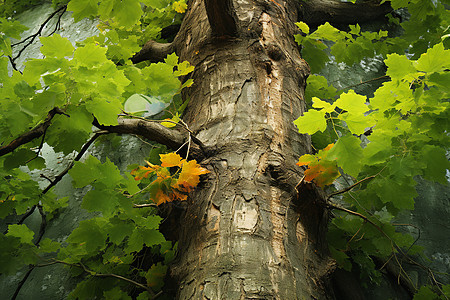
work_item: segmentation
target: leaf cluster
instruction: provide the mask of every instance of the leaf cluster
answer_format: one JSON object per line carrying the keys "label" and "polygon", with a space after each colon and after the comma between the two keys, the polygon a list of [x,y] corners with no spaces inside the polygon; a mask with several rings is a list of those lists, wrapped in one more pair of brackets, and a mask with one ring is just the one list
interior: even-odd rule
{"label": "leaf cluster", "polygon": [[[350,182],[363,182],[354,189],[345,193],[338,204],[333,201],[330,207],[338,208],[342,204],[345,208],[336,212],[329,229],[330,251],[342,267],[348,270],[356,266],[360,271],[361,276],[377,281],[381,274],[376,271],[374,257],[386,261],[399,261],[404,255],[417,253],[420,249],[410,235],[400,233],[394,224],[401,211],[414,209],[414,199],[417,195],[415,176],[420,176],[431,181],[447,184],[446,171],[450,167],[446,154],[448,145],[449,89],[450,52],[446,32],[448,28],[448,11],[441,2],[421,1],[391,1],[394,8],[406,8],[411,17],[401,23],[396,20],[403,29],[403,35],[391,38],[387,32],[363,32],[358,25],[350,26],[348,32],[341,31],[327,23],[320,26],[312,34],[306,23],[296,23],[304,35],[296,35],[296,41],[302,45],[302,53],[314,72],[318,72],[329,59],[328,51],[339,62],[344,62],[350,65],[364,58],[382,54],[384,58],[387,80],[377,89],[372,98],[357,94],[352,90],[345,92],[328,85],[326,78],[318,75],[309,76],[306,97],[311,99],[312,107],[295,121],[300,133],[311,134],[321,148],[330,143],[336,143],[332,148],[327,147],[314,156],[309,154],[300,157],[299,164],[310,166],[305,172],[305,179],[321,186],[328,184],[338,176],[329,163],[337,164]],[[441,285],[437,284],[435,288],[442,295]],[[332,41],[331,46],[327,47],[323,40]],[[418,295],[425,294],[428,290],[421,289]],[[374,178],[369,181],[363,180],[369,176]]]}
{"label": "leaf cluster", "polygon": [[[91,142],[95,123],[104,126],[118,125],[118,115],[142,113],[142,104],[131,98],[140,97],[150,104],[182,113],[180,90],[193,84],[191,79],[181,84],[178,78],[194,71],[188,62],[179,62],[176,54],[171,54],[163,62],[132,65],[130,59],[148,39],[158,39],[161,28],[179,22],[186,7],[185,1],[152,0],[148,1],[104,1],[98,2],[72,0],[67,6],[77,21],[89,17],[99,20],[99,34],[75,45],[60,34],[40,38],[42,59],[30,59],[24,65],[23,72],[11,70],[8,65],[14,50],[11,46],[11,38],[20,39],[20,35],[26,28],[14,19],[0,17],[0,126],[1,146],[18,144],[13,152],[0,156],[0,218],[11,224],[0,237],[0,274],[11,275],[29,265],[33,268],[57,263],[70,266],[81,280],[69,297],[82,299],[111,298],[137,296],[135,288],[142,292],[137,299],[147,299],[161,290],[167,266],[175,254],[176,244],[166,240],[159,230],[161,219],[156,208],[148,207],[142,209],[133,206],[141,201],[143,196],[129,197],[141,190],[137,181],[129,174],[122,175],[118,168],[108,158],[103,163],[89,155],[83,162],[72,161],[64,172],[58,175],[49,174],[50,164],[41,156],[44,144],[70,161],[74,151],[84,153]],[[90,214],[89,218],[82,221],[62,243],[43,237],[46,222],[68,205],[68,198],[60,198],[51,191],[52,185],[69,170],[74,187],[88,189],[80,206]],[[178,174],[178,191],[186,193],[194,187],[200,171],[195,161],[183,161],[183,166]],[[36,234],[23,223],[38,208],[43,220],[39,234]],[[33,131],[38,137],[23,145],[19,142],[23,136]],[[37,172],[52,183],[40,181],[30,175],[30,171]],[[143,259],[146,250],[154,253],[151,260]],[[6,14],[6,7],[2,7],[1,12]]]}
{"label": "leaf cluster", "polygon": [[181,158],[181,156],[173,152],[166,154],[160,154],[161,165],[155,165],[147,161],[147,166],[140,166],[131,172],[135,179],[140,181],[145,178],[153,179],[147,187],[143,190],[149,193],[149,199],[158,205],[176,200],[183,201],[187,199],[187,194],[199,184],[200,179],[200,175],[209,173],[209,171],[201,166],[194,160],[188,161]]}

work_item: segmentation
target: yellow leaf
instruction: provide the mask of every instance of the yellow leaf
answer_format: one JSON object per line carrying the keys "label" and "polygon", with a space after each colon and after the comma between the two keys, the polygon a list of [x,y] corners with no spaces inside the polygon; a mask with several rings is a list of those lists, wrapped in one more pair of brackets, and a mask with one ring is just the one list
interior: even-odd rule
{"label": "yellow leaf", "polygon": [[178,179],[177,182],[177,186],[181,186],[184,187],[183,191],[187,191],[188,192],[194,187],[198,185],[199,181],[199,176],[203,174],[209,173],[210,172],[206,169],[202,167],[194,160],[191,161],[183,163],[183,166]]}
{"label": "yellow leaf", "polygon": [[168,128],[170,128],[176,126],[176,122],[175,124],[171,119],[167,118],[163,120],[167,121],[169,122],[161,122],[162,125]]}
{"label": "yellow leaf", "polygon": [[185,12],[187,8],[187,3],[186,5],[185,1],[178,1],[173,3],[173,8],[176,12],[180,13],[184,13]]}
{"label": "yellow leaf", "polygon": [[181,157],[181,156],[173,152],[172,153],[164,154],[160,154],[160,159],[162,168],[163,167],[172,167],[176,166],[181,167],[182,164],[184,160]]}

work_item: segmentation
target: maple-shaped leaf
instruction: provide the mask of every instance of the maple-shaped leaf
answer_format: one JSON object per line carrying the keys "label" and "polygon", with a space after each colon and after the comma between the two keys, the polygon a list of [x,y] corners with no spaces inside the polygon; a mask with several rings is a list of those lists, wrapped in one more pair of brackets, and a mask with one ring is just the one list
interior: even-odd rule
{"label": "maple-shaped leaf", "polygon": [[296,164],[300,166],[306,165],[308,168],[304,173],[305,177],[304,180],[309,182],[313,182],[320,187],[332,184],[336,178],[340,176],[336,162],[334,161],[327,160],[328,151],[333,148],[334,144],[329,144],[328,146],[321,150],[316,155],[306,154],[300,157],[299,162]]}
{"label": "maple-shaped leaf", "polygon": [[134,169],[131,171],[131,175],[135,177],[135,180],[141,180],[144,178],[146,178],[151,174],[156,171],[160,169],[160,166],[151,164],[150,162],[146,161],[148,167],[140,166],[138,168]]}
{"label": "maple-shaped leaf", "polygon": [[183,166],[178,179],[176,183],[176,187],[179,188],[181,185],[185,189],[181,188],[182,191],[186,191],[188,192],[194,187],[198,185],[199,181],[199,176],[203,174],[209,173],[209,171],[198,164],[197,164],[196,160],[192,160],[192,161],[185,162],[184,161]]}
{"label": "maple-shaped leaf", "polygon": [[181,158],[181,156],[173,152],[166,154],[160,154],[161,166],[164,167],[172,167],[176,166],[181,167],[182,163],[183,163],[184,159]]}
{"label": "maple-shaped leaf", "polygon": [[156,197],[155,201],[154,201],[158,206],[164,203],[171,202],[172,200],[171,198],[160,189],[158,189],[158,190],[155,197]]}
{"label": "maple-shaped leaf", "polygon": [[[340,176],[337,166],[335,162],[326,161],[322,161],[320,164],[316,165],[305,171],[305,180],[309,181],[313,181],[317,186],[322,187],[332,184],[336,178]],[[309,178],[314,177],[310,180],[308,180],[307,177]]]}
{"label": "maple-shaped leaf", "polygon": [[298,162],[296,164],[299,166],[309,165],[310,163],[315,162],[317,161],[317,157],[313,155],[309,154],[305,154],[300,157]]}

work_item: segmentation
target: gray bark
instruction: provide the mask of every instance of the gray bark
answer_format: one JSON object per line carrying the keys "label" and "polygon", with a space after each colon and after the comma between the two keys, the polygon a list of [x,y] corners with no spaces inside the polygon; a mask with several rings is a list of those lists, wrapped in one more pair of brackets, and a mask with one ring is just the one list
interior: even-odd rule
{"label": "gray bark", "polygon": [[302,189],[298,196],[295,187],[302,177],[302,169],[294,165],[300,155],[310,152],[310,137],[300,135],[292,122],[305,111],[304,89],[309,67],[300,56],[293,36],[296,30],[294,23],[297,19],[295,1],[233,1],[237,19],[237,35],[233,37],[218,37],[212,33],[203,0],[189,1],[189,7],[177,38],[176,48],[181,60],[187,60],[196,67],[193,73],[194,84],[185,94],[190,100],[184,119],[191,129],[204,144],[210,156],[202,162],[211,172],[191,196],[186,211],[180,222],[179,255],[171,270],[171,275],[179,284],[178,299],[323,299],[334,298],[325,280],[335,265],[328,255],[324,238],[329,214],[317,204],[324,198],[321,192],[311,187]]}

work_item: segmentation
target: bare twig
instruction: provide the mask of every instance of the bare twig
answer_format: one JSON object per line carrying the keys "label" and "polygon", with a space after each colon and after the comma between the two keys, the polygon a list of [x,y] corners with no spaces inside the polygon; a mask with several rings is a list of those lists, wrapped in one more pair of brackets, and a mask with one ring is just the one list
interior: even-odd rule
{"label": "bare twig", "polygon": [[343,90],[359,86],[360,85],[361,85],[373,82],[374,81],[380,80],[382,79],[389,78],[389,76],[385,75],[375,78],[364,81],[357,84],[352,85],[341,88],[341,90]]}
{"label": "bare twig", "polygon": [[[18,57],[22,54],[25,49],[33,43],[36,38],[37,37],[41,35],[43,30],[49,21],[57,14],[61,12],[60,19],[63,14],[64,14],[67,8],[67,5],[64,5],[49,15],[45,21],[41,24],[37,32],[17,43],[11,45],[11,47],[14,47],[19,45],[28,41],[18,53],[16,56],[11,59],[10,60],[13,65],[14,69],[16,69],[15,66],[15,62]],[[58,27],[59,22],[58,20],[57,25]],[[50,34],[50,35],[54,33],[54,31]]]}
{"label": "bare twig", "polygon": [[42,194],[46,193],[62,179],[74,165],[75,162],[80,160],[84,154],[96,139],[103,134],[105,133],[103,132],[98,132],[85,144],[84,144],[82,148],[78,154],[72,162],[67,166],[65,170],[64,170],[58,175],[55,178],[43,191]]}
{"label": "bare twig", "polygon": [[368,180],[375,178],[378,174],[377,174],[365,178],[348,187],[338,191],[332,193],[327,196],[327,201],[334,196],[341,194],[342,194],[349,191],[358,185]]}
{"label": "bare twig", "polygon": [[34,270],[34,266],[33,265],[29,265],[29,268],[25,275],[19,283],[12,297],[11,296],[11,300],[15,300],[17,297],[21,289],[30,275],[33,270]]}
{"label": "bare twig", "polygon": [[62,114],[68,116],[68,115],[63,112],[59,107],[54,107],[48,114],[45,120],[29,131],[23,134],[9,143],[9,144],[0,148],[0,157],[13,151],[20,146],[29,142],[45,134],[46,130],[51,124],[53,117],[58,114]]}
{"label": "bare twig", "polygon": [[154,203],[148,203],[146,204],[134,204],[133,207],[136,208],[141,208],[152,207],[156,207],[158,206]]}

